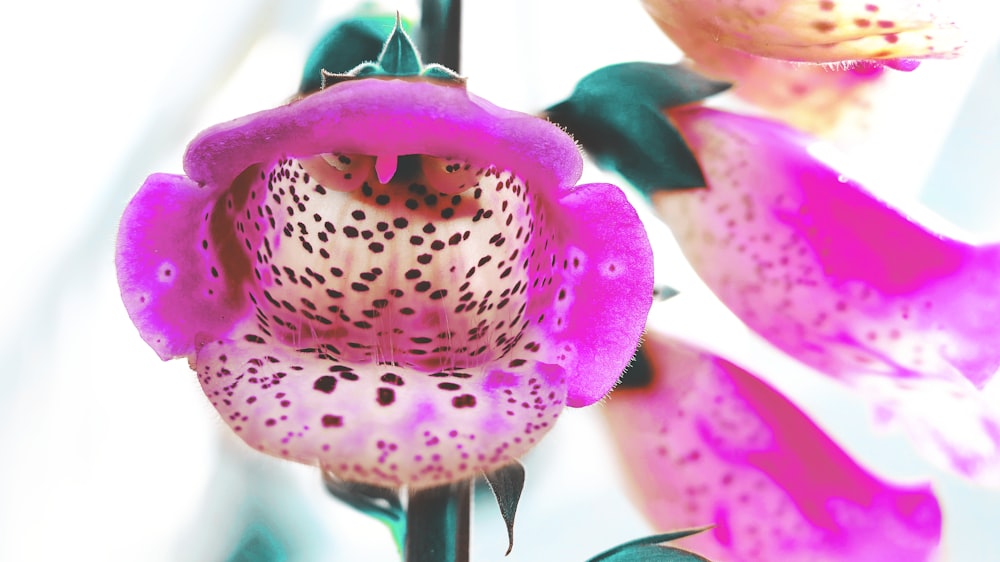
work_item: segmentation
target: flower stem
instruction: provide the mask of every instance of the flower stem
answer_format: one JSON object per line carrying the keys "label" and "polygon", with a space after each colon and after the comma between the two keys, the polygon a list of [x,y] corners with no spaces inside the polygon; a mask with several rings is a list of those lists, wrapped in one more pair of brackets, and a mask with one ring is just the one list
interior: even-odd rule
{"label": "flower stem", "polygon": [[413,491],[409,494],[406,516],[407,521],[404,557],[405,562],[468,562],[469,556],[471,510],[471,480],[465,480],[447,485]]}
{"label": "flower stem", "polygon": [[421,22],[419,36],[420,50],[425,63],[438,63],[458,73],[460,68],[461,0],[422,0],[421,7]]}

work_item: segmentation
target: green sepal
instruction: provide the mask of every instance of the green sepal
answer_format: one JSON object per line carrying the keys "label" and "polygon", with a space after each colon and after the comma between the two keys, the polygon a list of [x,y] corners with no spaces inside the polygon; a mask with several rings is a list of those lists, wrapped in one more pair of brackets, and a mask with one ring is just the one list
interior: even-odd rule
{"label": "green sepal", "polygon": [[604,67],[583,78],[568,99],[546,110],[548,119],[562,126],[573,135],[599,166],[615,170],[638,189],[647,194],[660,190],[684,189],[705,186],[704,177],[694,156],[676,129],[663,113],[666,109],[699,101],[728,89],[730,84],[709,80],[679,65],[633,62]]}
{"label": "green sepal", "polygon": [[397,14],[396,24],[385,41],[375,62],[365,62],[345,72],[333,72],[322,70],[322,87],[348,80],[375,77],[398,78],[422,78],[464,86],[465,79],[453,71],[437,64],[423,65],[419,51],[403,27]]}
{"label": "green sepal", "polygon": [[[345,19],[332,27],[320,40],[310,54],[304,68],[298,92],[304,95],[320,90],[323,85],[323,71],[332,74],[344,74],[364,63],[377,60],[396,22],[396,15],[380,15],[372,14]],[[406,28],[410,27],[406,21],[401,23]]]}
{"label": "green sepal", "polygon": [[508,546],[505,556],[511,553],[514,542],[514,521],[518,504],[523,490],[526,474],[524,466],[516,460],[512,463],[489,473],[484,474],[485,479],[496,500],[507,529],[508,537]]}
{"label": "green sepal", "polygon": [[712,562],[707,559],[694,553],[681,549],[657,545],[635,545],[619,551],[607,557],[596,559],[602,562]]}
{"label": "green sepal", "polygon": [[712,527],[690,529],[649,536],[624,543],[601,553],[586,562],[712,562],[707,559],[694,553],[678,548],[663,546],[663,543],[674,541],[703,532]]}
{"label": "green sepal", "polygon": [[378,64],[385,74],[393,76],[413,76],[420,75],[423,67],[419,54],[415,45],[399,24],[397,25],[387,40],[378,59]]}

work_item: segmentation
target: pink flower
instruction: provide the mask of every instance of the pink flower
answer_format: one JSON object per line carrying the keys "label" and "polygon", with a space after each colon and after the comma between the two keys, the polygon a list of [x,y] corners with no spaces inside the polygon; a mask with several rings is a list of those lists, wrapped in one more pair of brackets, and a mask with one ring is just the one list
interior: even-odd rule
{"label": "pink flower", "polygon": [[652,299],[651,248],[637,215],[618,188],[605,184],[576,185],[583,163],[576,145],[563,131],[544,120],[502,109],[467,92],[464,85],[416,77],[347,79],[293,103],[208,128],[189,145],[185,158],[186,175],[152,174],[125,210],[118,237],[117,268],[125,306],[143,338],[164,359],[187,357],[212,405],[243,440],[263,452],[322,467],[344,479],[386,486],[438,484],[492,470],[522,455],[549,430],[565,405],[583,407],[605,396],[633,354]]}
{"label": "pink flower", "polygon": [[732,93],[801,130],[850,142],[871,128],[872,114],[879,106],[884,65],[901,70],[913,70],[921,59],[957,56],[965,42],[956,25],[936,12],[936,3],[776,0],[747,3],[727,0],[707,2],[676,0],[644,0],[644,6],[671,40],[684,51],[690,65],[703,76],[735,84]]}
{"label": "pink flower", "polygon": [[[904,422],[957,471],[985,482],[1000,483],[1000,415],[977,393],[1000,367],[1000,301],[995,283],[1000,273],[1000,245],[974,244],[935,231],[869,193],[858,182],[822,159],[822,144],[779,123],[700,107],[687,107],[668,112],[700,163],[708,185],[705,189],[656,193],[653,200],[699,275],[724,304],[756,332],[787,353],[822,372],[867,392],[892,411],[907,416]],[[958,414],[950,421],[944,412]]]}
{"label": "pink flower", "polygon": [[691,52],[698,58],[688,61],[698,73],[713,79],[733,83],[731,93],[764,110],[770,115],[800,130],[829,138],[850,141],[855,140],[870,129],[874,112],[881,100],[879,94],[888,74],[882,64],[856,63],[849,68],[832,68],[822,65],[797,63],[755,56],[739,51],[722,47],[706,40],[704,44]]}
{"label": "pink flower", "polygon": [[639,388],[622,387],[614,392],[605,409],[633,486],[636,503],[659,530],[714,524],[714,528],[688,539],[682,545],[714,560],[737,560],[741,562],[927,561],[933,559],[941,536],[941,509],[927,484],[902,486],[886,482],[862,468],[799,409],[756,376],[722,358],[653,333],[641,348],[652,378]]}
{"label": "pink flower", "polygon": [[911,67],[909,59],[954,57],[965,42],[958,27],[941,8],[943,2],[902,0],[720,0],[643,0],[644,6],[664,31],[684,52],[697,61],[701,47],[715,45],[757,56],[793,61],[821,63],[867,60],[883,61],[893,66]]}

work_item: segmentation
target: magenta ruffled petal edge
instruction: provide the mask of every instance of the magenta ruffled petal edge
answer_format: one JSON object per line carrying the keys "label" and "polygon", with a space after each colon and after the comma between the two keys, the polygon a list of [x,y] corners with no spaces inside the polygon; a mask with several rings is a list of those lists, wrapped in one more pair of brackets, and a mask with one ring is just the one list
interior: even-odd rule
{"label": "magenta ruffled petal edge", "polygon": [[190,177],[200,184],[227,185],[249,165],[282,156],[305,156],[334,151],[384,156],[419,154],[465,159],[476,164],[495,164],[498,168],[513,170],[536,186],[550,191],[547,196],[557,197],[556,188],[569,189],[579,179],[582,169],[582,157],[574,141],[555,125],[533,116],[500,108],[470,93],[461,87],[395,79],[365,79],[341,83],[287,105],[249,115],[205,130],[191,143],[185,156],[185,169]]}
{"label": "magenta ruffled petal edge", "polygon": [[235,316],[243,313],[246,305],[242,291],[226,286],[222,280],[209,281],[210,252],[199,253],[199,237],[204,235],[206,214],[211,213],[215,194],[198,186],[187,177],[168,174],[155,174],[150,176],[127,206],[120,223],[116,247],[116,268],[123,301],[130,317],[144,339],[163,360],[191,355],[201,339],[215,337],[225,332],[233,325]]}
{"label": "magenta ruffled petal edge", "polygon": [[633,356],[643,330],[652,303],[653,287],[653,255],[648,236],[635,210],[620,189],[611,184],[588,184],[580,186],[560,200],[562,223],[559,227],[568,245],[579,249],[585,272],[574,290],[575,305],[570,309],[567,330],[561,335],[574,346],[578,363],[568,382],[567,404],[572,407],[583,407],[598,401],[610,391]]}

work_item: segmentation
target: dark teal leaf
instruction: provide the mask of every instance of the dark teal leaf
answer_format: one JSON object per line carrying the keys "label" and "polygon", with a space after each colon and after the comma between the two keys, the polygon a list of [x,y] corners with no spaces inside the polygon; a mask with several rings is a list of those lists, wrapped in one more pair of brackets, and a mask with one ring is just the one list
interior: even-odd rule
{"label": "dark teal leaf", "polygon": [[616,171],[637,188],[648,194],[658,190],[684,189],[704,186],[704,178],[694,156],[680,135],[664,114],[665,109],[698,101],[728,89],[728,84],[709,80],[681,66],[639,62],[632,62],[604,67],[592,73],[579,82],[570,98],[547,109],[548,118],[566,128],[600,166]]}
{"label": "dark teal leaf", "polygon": [[385,74],[395,76],[419,76],[423,67],[420,57],[416,47],[410,38],[402,28],[398,15],[396,25],[389,36],[379,57],[378,62]]}
{"label": "dark teal leaf", "polygon": [[363,63],[377,60],[395,23],[395,16],[383,16],[373,15],[347,19],[334,25],[314,48],[307,60],[299,87],[299,93],[304,95],[320,90],[323,84],[322,71],[332,74],[344,74]]}
{"label": "dark teal leaf", "polygon": [[421,74],[424,77],[445,81],[463,83],[464,79],[460,75],[449,68],[436,63],[434,64],[430,64],[425,66]]}
{"label": "dark teal leaf", "polygon": [[710,562],[705,558],[681,549],[660,546],[664,543],[680,539],[700,533],[711,527],[704,527],[677,531],[645,537],[624,543],[601,553],[586,562],[594,562]]}
{"label": "dark teal leaf", "polygon": [[621,550],[605,557],[595,558],[590,562],[712,562],[707,559],[696,554],[681,549],[656,545],[635,545]]}
{"label": "dark teal leaf", "polygon": [[653,367],[647,355],[645,348],[640,345],[635,354],[632,360],[626,367],[621,376],[615,389],[641,389],[649,387],[653,380]]}
{"label": "dark teal leaf", "polygon": [[672,287],[665,285],[658,285],[654,287],[654,299],[662,302],[670,299],[680,294],[680,291]]}
{"label": "dark teal leaf", "polygon": [[[339,66],[337,72],[324,68],[320,69],[320,89],[342,81],[373,77],[419,77],[464,86],[465,80],[455,72],[438,64],[423,65],[419,51],[405,30],[398,15],[395,20],[395,25],[380,46],[374,57],[368,57],[363,61],[346,70]],[[365,54],[370,52],[370,44],[366,43]],[[306,72],[311,73],[311,66]]]}
{"label": "dark teal leaf", "polygon": [[392,534],[398,549],[402,552],[406,531],[406,512],[402,505],[398,491],[391,489],[365,484],[340,480],[332,474],[324,471],[322,475],[324,485],[330,494],[359,511],[380,521],[387,526]]}
{"label": "dark teal leaf", "polygon": [[513,547],[513,529],[517,506],[524,486],[525,478],[525,469],[518,461],[489,473],[485,473],[485,478],[497,501],[502,516],[507,527],[509,544],[505,555],[509,555]]}

